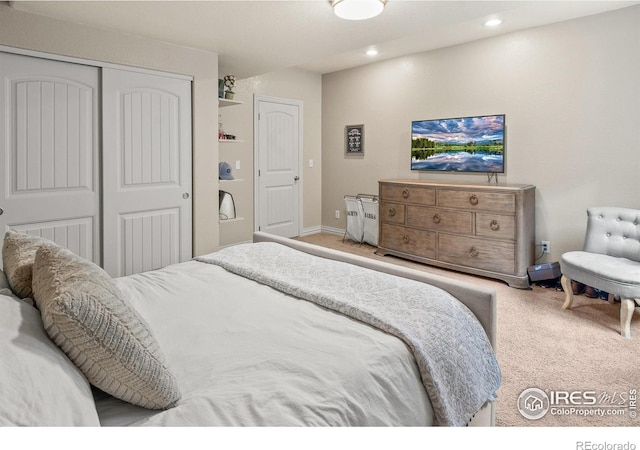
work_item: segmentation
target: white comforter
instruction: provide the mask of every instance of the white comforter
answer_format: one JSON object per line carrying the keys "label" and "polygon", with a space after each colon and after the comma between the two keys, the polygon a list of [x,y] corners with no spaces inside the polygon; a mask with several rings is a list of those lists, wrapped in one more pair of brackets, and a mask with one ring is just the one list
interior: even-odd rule
{"label": "white comforter", "polygon": [[150,411],[107,396],[97,401],[98,411],[102,425],[199,426],[394,425],[432,425],[433,413],[412,354],[403,342],[394,337],[333,312],[230,273],[217,266],[191,261],[151,272],[118,279],[118,284],[151,327],[180,385],[182,398],[177,406],[167,411]]}

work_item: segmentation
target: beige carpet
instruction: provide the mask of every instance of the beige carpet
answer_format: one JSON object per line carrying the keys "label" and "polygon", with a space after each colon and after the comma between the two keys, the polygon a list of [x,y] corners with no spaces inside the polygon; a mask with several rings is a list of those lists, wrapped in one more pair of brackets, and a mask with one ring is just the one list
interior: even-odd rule
{"label": "beige carpet", "polygon": [[[301,238],[305,241],[442,275],[495,289],[498,297],[497,356],[502,372],[502,385],[498,392],[496,421],[498,426],[640,426],[640,419],[630,417],[629,400],[630,390],[640,391],[640,311],[636,308],[631,327],[632,339],[623,339],[619,333],[619,302],[612,306],[605,301],[578,296],[571,310],[563,311],[564,293],[554,289],[535,286],[530,290],[509,288],[504,282],[477,277],[415,263],[392,257],[381,257],[374,254],[375,248],[365,244],[361,245],[348,240],[343,243],[341,236],[322,233]],[[563,415],[548,413],[538,421],[523,418],[517,408],[517,400],[523,390],[533,387],[546,391],[592,391],[597,399],[597,408],[577,408],[591,415],[580,415],[576,412]],[[622,416],[611,414],[621,402],[624,407]],[[640,401],[637,408],[640,414]]]}

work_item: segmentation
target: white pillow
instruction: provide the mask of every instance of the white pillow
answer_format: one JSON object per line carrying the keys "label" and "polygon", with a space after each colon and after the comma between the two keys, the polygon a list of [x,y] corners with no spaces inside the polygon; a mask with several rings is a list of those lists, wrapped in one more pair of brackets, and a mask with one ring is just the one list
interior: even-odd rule
{"label": "white pillow", "polygon": [[164,409],[174,406],[180,397],[176,380],[166,365],[163,354],[148,327],[126,300],[112,279],[103,269],[63,248],[56,246],[43,246],[37,251],[33,271],[33,282],[34,298],[40,310],[45,329],[51,338],[82,371],[91,383],[105,392],[130,403],[151,409]]}
{"label": "white pillow", "polygon": [[36,251],[43,245],[56,245],[55,243],[42,237],[34,236],[12,230],[8,230],[5,234],[2,252],[3,268],[10,287],[15,295],[21,298],[27,298],[32,296],[32,268],[35,258]]}
{"label": "white pillow", "polygon": [[0,372],[0,426],[100,426],[90,386],[83,374],[49,338],[43,327],[40,312],[12,295],[0,295],[0,347],[1,351]]}

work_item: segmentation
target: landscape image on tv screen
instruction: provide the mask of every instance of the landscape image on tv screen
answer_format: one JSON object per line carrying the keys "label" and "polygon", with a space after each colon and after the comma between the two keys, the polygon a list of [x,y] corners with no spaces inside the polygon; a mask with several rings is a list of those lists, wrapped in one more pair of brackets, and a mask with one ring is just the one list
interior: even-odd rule
{"label": "landscape image on tv screen", "polygon": [[430,120],[413,121],[411,133],[411,170],[504,173],[504,147],[505,115],[489,115],[485,116]]}

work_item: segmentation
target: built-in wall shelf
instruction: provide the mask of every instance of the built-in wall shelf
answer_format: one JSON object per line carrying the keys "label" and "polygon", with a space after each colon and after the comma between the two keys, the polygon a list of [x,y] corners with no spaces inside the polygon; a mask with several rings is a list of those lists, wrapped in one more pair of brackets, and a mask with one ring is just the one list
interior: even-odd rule
{"label": "built-in wall shelf", "polygon": [[237,218],[229,219],[219,219],[219,223],[224,223],[237,222],[245,220],[244,217],[235,217]]}
{"label": "built-in wall shelf", "polygon": [[[220,155],[225,155],[230,159],[236,160],[236,167],[240,164],[246,164],[246,161],[241,161],[245,152],[247,149],[241,145],[234,145],[246,142],[241,139],[223,139],[224,131],[222,125],[224,112],[218,111],[221,113],[219,119],[219,143]],[[250,224],[242,223],[246,217],[236,216],[235,218],[225,219],[223,215],[219,217],[219,234],[221,246],[236,243],[238,233]],[[219,191],[231,191],[240,190],[247,180],[240,178],[235,178],[231,180],[219,180]],[[219,108],[242,105],[242,101],[218,98],[218,104]],[[240,208],[236,208],[234,213],[250,212]],[[233,134],[233,123],[229,128]],[[238,112],[241,110],[233,110]],[[233,116],[233,114],[228,115]]]}
{"label": "built-in wall shelf", "polygon": [[231,100],[222,98],[218,98],[220,107],[224,107],[238,105],[243,104],[243,102],[235,100]]}

